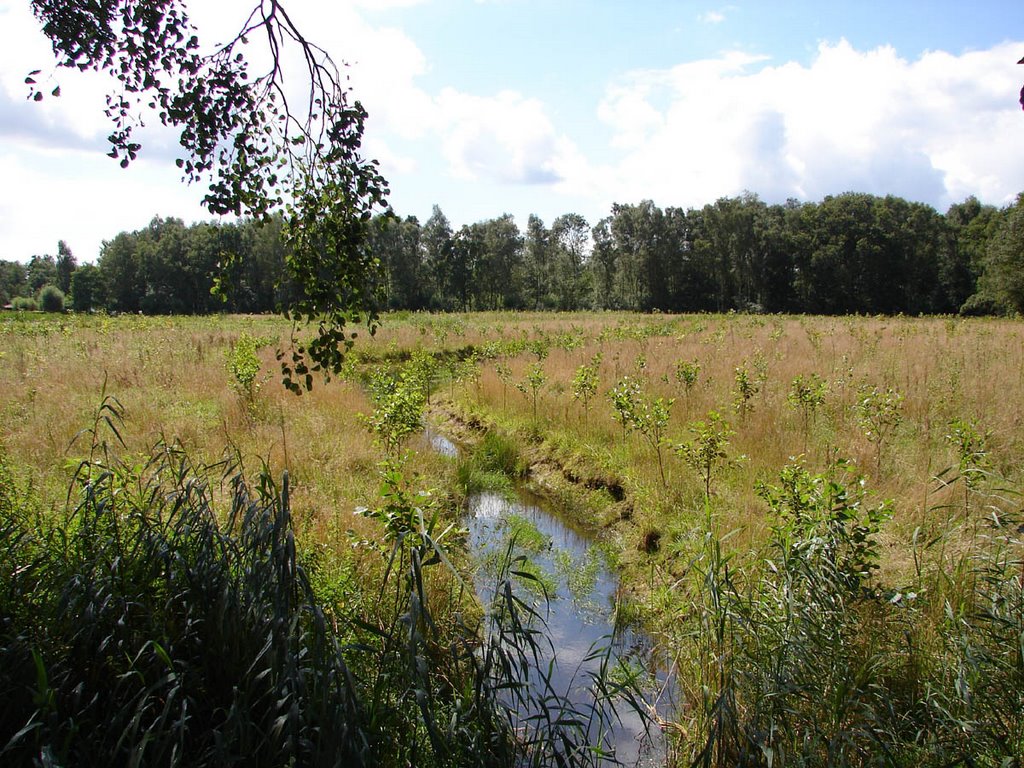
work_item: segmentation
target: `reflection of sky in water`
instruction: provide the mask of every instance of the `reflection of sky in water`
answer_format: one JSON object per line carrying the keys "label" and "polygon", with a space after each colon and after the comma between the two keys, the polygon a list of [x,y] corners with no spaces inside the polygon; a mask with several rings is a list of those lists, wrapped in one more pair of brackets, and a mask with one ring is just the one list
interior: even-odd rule
{"label": "reflection of sky in water", "polygon": [[[537,505],[491,493],[481,493],[470,498],[468,526],[472,551],[480,558],[507,547],[507,528],[503,521],[506,516],[514,514],[529,521],[551,542],[548,549],[529,557],[557,587],[545,607],[543,598],[537,597],[536,608],[546,620],[548,637],[557,657],[552,684],[556,691],[568,692],[572,701],[587,702],[586,687],[590,681],[588,672],[597,670],[600,660],[585,661],[599,648],[605,648],[611,642],[613,658],[625,655],[640,644],[630,631],[613,638],[613,614],[617,582],[602,561],[598,561],[592,587],[587,594],[574,595],[566,579],[568,569],[558,567],[558,552],[568,556],[572,568],[582,568],[587,561],[589,541]],[[659,762],[639,740],[644,735],[640,718],[623,704],[618,710],[623,723],[616,726],[612,739],[619,759],[626,765],[639,764],[647,755],[654,762]],[[481,600],[486,604],[494,597],[494,575],[481,571],[477,576],[475,585]],[[526,597],[526,589],[520,589],[521,596]]]}
{"label": "reflection of sky in water", "polygon": [[[587,702],[586,688],[590,680],[587,671],[596,671],[600,660],[585,661],[595,650],[612,644],[611,653],[615,659],[644,648],[645,642],[628,630],[613,637],[613,616],[617,581],[600,557],[597,562],[592,587],[586,594],[574,594],[567,581],[568,574],[587,566],[590,540],[523,496],[512,500],[497,493],[486,492],[471,496],[466,523],[472,552],[481,562],[490,554],[502,555],[507,544],[508,527],[504,521],[510,515],[516,515],[528,521],[550,541],[550,547],[529,557],[556,586],[546,605],[539,595],[535,601],[537,610],[545,619],[551,646],[557,654],[552,682],[555,691],[568,692],[572,701]],[[664,747],[660,743],[652,747],[638,716],[624,704],[618,708],[621,724],[616,722],[611,741],[623,766],[664,764]],[[431,448],[442,455],[453,458],[458,456],[458,446],[429,426],[423,433]],[[475,578],[475,587],[482,604],[489,605],[494,596],[495,576],[480,569]],[[520,586],[518,595],[527,600],[530,594]],[[540,663],[546,667],[549,659],[545,656]]]}
{"label": "reflection of sky in water", "polygon": [[455,458],[458,454],[458,449],[452,441],[437,432],[429,425],[424,428],[424,434],[430,445],[433,450],[442,455],[451,458]]}

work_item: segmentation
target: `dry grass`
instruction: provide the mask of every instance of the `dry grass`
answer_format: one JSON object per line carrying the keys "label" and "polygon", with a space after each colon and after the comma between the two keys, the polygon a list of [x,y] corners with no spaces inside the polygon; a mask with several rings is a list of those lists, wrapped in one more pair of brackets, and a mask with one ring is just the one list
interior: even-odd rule
{"label": "dry grass", "polygon": [[[988,518],[995,509],[1019,514],[1021,497],[996,491],[1024,485],[1020,456],[1024,445],[1024,323],[1007,320],[721,316],[650,316],[585,312],[581,314],[404,315],[387,319],[379,334],[357,346],[357,371],[405,357],[418,347],[436,355],[442,371],[435,395],[455,412],[498,427],[520,443],[526,456],[605,488],[621,488],[624,500],[596,502],[603,490],[558,490],[579,517],[607,530],[629,589],[646,593],[648,612],[663,611],[665,625],[681,616],[712,616],[711,603],[690,605],[683,583],[699,569],[692,565],[719,545],[730,552],[712,559],[720,569],[732,552],[755,584],[760,575],[746,554],[763,546],[773,524],[757,484],[777,482],[780,469],[799,458],[812,473],[824,472],[839,456],[854,460],[865,475],[871,504],[891,498],[894,517],[882,526],[881,581],[895,589],[915,570],[920,542],[945,534],[918,583],[928,585],[924,605],[892,608],[887,596],[871,607],[900,613],[919,643],[912,662],[935,669],[898,679],[938,681],[957,651],[948,642],[944,603],[972,610],[986,565],[972,562],[974,542],[995,536]],[[319,385],[298,399],[279,386],[272,347],[288,337],[285,322],[271,318],[7,317],[0,318],[0,406],[5,425],[0,447],[45,507],[62,508],[72,467],[87,450],[74,436],[91,421],[104,392],[119,399],[127,416],[124,456],[146,457],[157,441],[180,441],[196,461],[214,462],[230,452],[254,472],[264,462],[275,477],[288,468],[293,483],[292,510],[301,547],[327,567],[344,562],[367,588],[363,616],[374,616],[373,585],[383,566],[370,550],[351,547],[352,538],[381,538],[378,524],[351,512],[377,499],[380,450],[359,418],[372,408],[356,378]],[[644,399],[675,398],[666,432],[670,445],[691,439],[691,426],[713,410],[723,413],[735,431],[727,451],[733,463],[715,472],[712,498],[705,504],[703,479],[669,450],[664,485],[651,444],[616,424],[607,393],[625,375],[639,381]],[[969,422],[986,437],[986,474],[973,497],[960,481],[944,487],[937,477],[955,478],[958,456],[948,437],[953,419]],[[250,402],[233,388],[226,355],[242,333],[265,340],[259,391]],[[899,394],[901,420],[881,446],[869,439],[854,407],[871,388]],[[415,450],[404,471],[412,489],[451,487],[453,469],[429,450]],[[806,419],[788,400],[794,378],[814,374],[829,385],[823,403]],[[572,395],[574,374],[600,353],[599,387],[586,418]],[[690,656],[691,671],[722,654],[699,633],[675,638],[671,652]],[[451,603],[438,616],[453,617],[461,591],[448,576],[427,586],[434,600]],[[828,620],[847,623],[854,637],[872,637],[873,613],[846,616],[840,601]],[[445,381],[451,362],[480,353],[478,380]],[[744,414],[736,410],[738,367],[758,386]],[[689,393],[675,376],[680,360],[700,364],[698,383]],[[543,371],[535,418],[527,376],[539,361]],[[811,601],[798,619],[820,625]],[[723,540],[705,536],[709,519]],[[767,645],[758,651],[767,660],[777,650]],[[751,600],[752,616],[769,604]]]}
{"label": "dry grass", "polygon": [[[945,436],[951,419],[971,420],[989,434],[991,467],[1012,485],[1021,484],[1019,457],[1024,446],[1024,325],[1012,320],[723,316],[646,316],[608,313],[550,314],[509,313],[443,316],[413,314],[388,318],[373,339],[362,339],[357,351],[369,360],[413,349],[508,349],[509,342],[549,339],[535,425],[529,395],[514,389],[538,357],[524,348],[480,364],[480,381],[454,388],[460,406],[523,434],[542,432],[565,451],[575,449],[592,470],[623,478],[633,499],[636,528],[655,527],[682,537],[702,506],[699,478],[675,456],[667,459],[668,486],[662,488],[651,448],[634,434],[624,440],[605,393],[624,375],[641,379],[646,397],[675,398],[668,433],[673,444],[690,438],[688,426],[714,409],[724,414],[736,431],[729,451],[746,459],[721,473],[714,506],[723,530],[739,529],[736,546],[753,546],[764,531],[763,506],[753,488],[799,454],[813,471],[839,455],[856,460],[877,495],[895,500],[896,515],[884,534],[891,545],[886,565],[897,572],[907,567],[907,544],[915,529],[946,519],[935,509],[955,499],[960,491],[937,489],[934,477],[957,460]],[[66,317],[59,319],[6,317],[0,325],[0,410],[5,418],[5,447],[54,505],[66,492],[67,464],[80,454],[73,437],[88,422],[103,389],[120,400],[130,419],[125,433],[129,451],[142,455],[161,437],[182,442],[197,458],[215,462],[229,447],[250,462],[265,461],[275,473],[292,469],[296,515],[317,539],[337,539],[350,510],[372,498],[376,488],[375,467],[381,456],[357,418],[371,409],[359,386],[337,380],[297,399],[278,386],[272,344],[262,349],[261,387],[254,403],[248,405],[232,388],[224,359],[240,333],[285,342],[288,326],[275,318],[231,317],[201,319]],[[902,396],[902,423],[882,450],[880,464],[852,409],[862,386],[890,387]],[[816,374],[828,383],[828,392],[805,432],[802,415],[786,400],[794,377]],[[601,353],[600,387],[585,425],[581,403],[572,399],[572,377],[595,353]],[[736,367],[744,367],[760,386],[745,417],[734,409]],[[695,361],[701,366],[697,385],[688,394],[674,375],[678,361]],[[438,476],[442,471],[435,458],[421,451],[413,471]],[[495,373],[497,362],[510,368],[513,385],[504,384]],[[445,397],[452,389],[442,381],[437,392]]]}
{"label": "dry grass", "polygon": [[[277,478],[287,468],[292,475],[294,516],[301,533],[322,545],[329,543],[339,551],[347,546],[347,530],[370,537],[376,528],[351,513],[355,508],[372,502],[377,490],[377,463],[383,458],[357,417],[371,409],[359,385],[337,379],[300,398],[289,394],[279,384],[273,344],[261,349],[260,389],[251,405],[233,389],[226,361],[231,345],[244,332],[261,338],[286,340],[288,326],[276,318],[240,317],[204,318],[77,317],[21,319],[7,315],[0,324],[0,410],[6,423],[2,441],[13,463],[27,476],[47,506],[62,507],[72,466],[87,449],[74,435],[89,423],[105,389],[125,407],[125,455],[145,456],[160,438],[181,443],[196,461],[214,463],[229,454],[239,456],[254,473],[264,461]],[[415,470],[440,474],[437,459],[423,451]]]}
{"label": "dry grass", "polygon": [[[668,461],[669,486],[662,489],[653,452],[636,434],[623,439],[621,427],[614,421],[606,392],[625,375],[641,379],[646,397],[675,398],[668,434],[671,443],[689,439],[688,426],[714,409],[724,415],[735,430],[730,452],[745,459],[736,467],[724,470],[714,504],[722,529],[739,531],[732,541],[740,548],[756,545],[764,530],[764,504],[753,492],[758,481],[770,481],[782,466],[801,457],[811,471],[819,471],[837,456],[855,460],[876,496],[894,500],[895,516],[886,529],[886,568],[898,574],[910,566],[908,545],[915,529],[939,524],[946,516],[935,509],[952,502],[959,490],[938,488],[934,476],[957,463],[955,451],[946,439],[952,419],[968,420],[989,434],[989,457],[996,473],[1017,488],[1022,476],[1018,456],[1024,446],[1021,407],[1024,402],[1024,327],[1019,321],[887,318],[817,318],[730,316],[647,317],[626,315],[512,316],[500,335],[489,316],[465,317],[460,343],[484,344],[497,339],[551,337],[575,329],[584,344],[570,351],[553,345],[543,364],[546,381],[539,400],[537,424],[532,424],[531,397],[514,389],[537,358],[528,351],[485,362],[479,387],[465,387],[457,397],[462,407],[521,433],[539,432],[578,446],[579,451],[626,478],[638,508],[627,535],[642,534],[643,524],[680,532],[679,517],[703,521],[699,479],[675,457]],[[858,421],[854,406],[864,387],[891,388],[902,397],[901,423],[882,445],[880,456]],[[816,374],[829,384],[824,402],[809,419],[806,434],[802,413],[787,400],[795,377]],[[585,425],[582,405],[572,399],[572,379],[577,368],[601,352],[600,391],[592,401]],[[760,387],[743,416],[734,409],[736,368],[744,367]],[[696,361],[701,368],[697,385],[688,394],[674,376],[677,361]],[[505,385],[495,372],[498,363],[509,368],[513,385]]]}

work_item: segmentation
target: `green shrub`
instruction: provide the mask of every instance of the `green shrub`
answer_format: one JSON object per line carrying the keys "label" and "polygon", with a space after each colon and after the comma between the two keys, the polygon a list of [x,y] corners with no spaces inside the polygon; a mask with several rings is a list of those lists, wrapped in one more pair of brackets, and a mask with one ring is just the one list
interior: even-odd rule
{"label": "green shrub", "polygon": [[1005,304],[995,297],[984,291],[979,291],[968,298],[959,309],[959,315],[966,317],[976,317],[994,315],[1008,315],[1009,309]]}
{"label": "green shrub", "polygon": [[247,333],[243,332],[229,350],[227,358],[227,366],[232,378],[231,385],[245,402],[251,407],[259,390],[259,384],[257,378],[261,368],[261,362],[258,352],[271,341],[267,339],[254,337]]}
{"label": "green shrub", "polygon": [[908,712],[907,702],[893,700],[895,690],[880,683],[887,672],[883,660],[892,658],[885,622],[872,617],[887,610],[873,589],[872,575],[878,564],[878,530],[890,511],[885,504],[868,505],[862,479],[840,462],[823,474],[812,474],[800,466],[788,466],[780,473],[779,486],[761,486],[773,522],[772,537],[760,567],[743,580],[743,571],[720,552],[720,540],[712,533],[695,564],[698,621],[693,629],[703,687],[694,765],[796,765],[807,766],[870,765],[869,755],[890,754],[894,721]]}
{"label": "green shrub", "polygon": [[21,311],[38,311],[39,307],[38,302],[33,297],[15,297],[12,301],[12,305],[13,309]]}
{"label": "green shrub", "polygon": [[387,456],[395,458],[407,439],[422,428],[422,417],[426,402],[426,389],[417,369],[410,364],[395,376],[383,370],[374,370],[368,387],[375,407],[373,412],[364,418],[366,425],[382,446]]}
{"label": "green shrub", "polygon": [[40,309],[45,312],[54,313],[60,313],[64,311],[65,305],[65,295],[60,289],[52,285],[46,285],[40,290],[38,302]]}

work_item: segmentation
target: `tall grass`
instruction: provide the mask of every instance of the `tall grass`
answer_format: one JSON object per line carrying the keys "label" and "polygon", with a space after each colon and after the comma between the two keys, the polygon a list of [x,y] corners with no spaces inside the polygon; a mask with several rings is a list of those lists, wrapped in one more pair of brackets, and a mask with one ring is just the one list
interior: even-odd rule
{"label": "tall grass", "polygon": [[1005,515],[972,553],[952,565],[933,560],[927,568],[922,564],[941,550],[935,541],[922,556],[920,576],[896,591],[877,580],[880,527],[890,512],[885,505],[870,504],[858,477],[837,466],[820,475],[794,465],[781,472],[779,485],[762,487],[773,518],[771,538],[756,558],[742,558],[725,553],[721,536],[711,525],[681,587],[688,601],[669,645],[675,650],[685,702],[683,722],[685,763],[706,766],[791,766],[1018,765],[1024,750],[1024,562],[1018,518]]}
{"label": "tall grass", "polygon": [[[0,759],[4,764],[221,766],[228,765],[594,765],[606,755],[605,707],[587,706],[548,685],[536,664],[544,637],[542,617],[512,589],[513,557],[497,573],[496,602],[483,621],[469,619],[472,604],[447,550],[459,530],[431,495],[412,491],[394,469],[384,474],[380,505],[363,513],[384,526],[384,540],[368,550],[378,562],[379,583],[353,580],[334,593],[331,605],[313,585],[324,578],[316,561],[305,558],[295,540],[288,474],[277,484],[265,468],[249,483],[239,462],[197,465],[179,445],[162,442],[141,462],[118,457],[122,426],[120,403],[106,397],[85,434],[89,455],[75,470],[67,511],[57,519],[31,515],[30,496],[0,463],[0,720]],[[599,698],[609,698],[623,687],[598,677],[592,682]]]}
{"label": "tall grass", "polygon": [[[178,446],[161,444],[145,464],[131,465],[95,453],[77,469],[73,491],[78,500],[59,521],[34,524],[16,516],[3,528],[4,582],[2,756],[13,764],[226,765],[239,762],[359,765],[370,763],[371,747],[356,689],[340,649],[298,559],[292,530],[287,475],[279,488],[264,474],[253,489],[230,466],[196,467]],[[229,506],[222,522],[215,513],[209,471],[217,471],[228,487]]]}
{"label": "tall grass", "polygon": [[503,492],[510,492],[514,481],[525,476],[527,465],[515,442],[508,437],[495,431],[488,431],[476,445],[459,459],[456,470],[456,481],[461,491],[467,496],[477,492],[488,490]]}
{"label": "tall grass", "polygon": [[[416,356],[479,360],[479,377],[453,378],[434,393],[453,409],[507,437],[482,465],[519,473],[528,459],[604,500],[579,517],[602,527],[661,653],[675,661],[684,702],[676,714],[678,764],[1019,766],[1023,754],[1021,448],[1024,447],[1018,403],[1024,402],[1024,326],[1013,320],[732,316],[640,317],[626,314],[410,316],[388,325],[359,353],[366,365]],[[294,541],[293,632],[281,641],[312,642],[324,617],[324,658],[347,672],[305,672],[354,706],[349,733],[366,759],[382,765],[593,761],[601,750],[587,708],[531,696],[513,677],[545,642],[507,574],[519,568],[511,555],[497,571],[496,606],[472,607],[445,501],[456,471],[420,452],[374,498],[378,457],[355,413],[369,409],[361,387],[337,381],[299,400],[262,386],[251,410],[230,389],[223,356],[242,332],[267,338],[284,331],[271,321],[60,317],[0,322],[0,406],[12,468],[0,476],[1,762],[74,760],[94,727],[97,743],[186,763],[182,750],[153,736],[145,743],[147,722],[197,729],[200,715],[225,724],[233,705],[222,699],[215,714],[171,684],[193,684],[183,620],[196,631],[219,620],[253,625],[266,644],[270,606],[194,618],[169,597],[177,593],[212,599],[184,575],[231,584],[286,543],[271,544],[288,468],[287,527]],[[708,411],[730,409],[737,367],[745,366],[760,385],[742,419],[731,418],[730,457],[747,457],[716,472],[713,483],[675,456],[668,456],[663,486],[654,453],[635,434],[623,438],[604,394],[625,376],[636,377],[648,398],[677,398],[665,434],[675,443]],[[271,670],[238,687],[257,709],[246,744],[278,744],[288,719],[266,691],[304,678],[276,671],[256,639],[236,642],[256,671]],[[105,377],[133,415],[121,459],[94,454],[101,441],[66,451]],[[900,418],[873,441],[879,426],[861,428],[858,407],[868,392],[892,393]],[[264,457],[267,471],[244,483],[236,464],[219,464],[226,443],[250,458]],[[359,504],[388,508],[408,522],[387,537],[388,523],[347,513]],[[574,375],[589,363],[598,384],[588,410],[574,397]],[[68,456],[87,459],[89,481],[76,484],[65,513]],[[101,704],[142,740],[130,744],[97,719]],[[537,397],[506,396],[539,363]],[[168,563],[225,563],[219,578],[213,564],[170,580]],[[821,397],[792,404],[797,381],[821,383]],[[262,536],[244,535],[242,510],[255,506]],[[869,468],[865,479],[836,467],[836,454]],[[676,375],[680,360],[700,365],[692,387]],[[227,603],[256,606],[273,600],[242,597],[243,583]],[[886,521],[865,514],[891,499]],[[168,551],[160,570],[141,554]],[[301,719],[317,708],[293,695]],[[162,433],[183,439],[148,450]]]}

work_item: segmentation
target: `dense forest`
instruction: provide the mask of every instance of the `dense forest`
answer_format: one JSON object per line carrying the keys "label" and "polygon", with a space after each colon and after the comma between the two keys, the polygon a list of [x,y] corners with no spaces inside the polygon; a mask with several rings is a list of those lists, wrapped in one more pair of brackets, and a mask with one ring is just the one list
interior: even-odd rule
{"label": "dense forest", "polygon": [[[1003,210],[971,198],[941,214],[932,207],[892,196],[846,193],[815,203],[766,204],[753,194],[724,198],[698,209],[660,208],[650,201],[613,207],[610,214],[592,226],[579,214],[560,215],[549,225],[531,215],[524,233],[510,214],[454,229],[438,206],[425,222],[389,214],[375,217],[368,246],[379,263],[379,302],[387,310],[600,309],[679,312],[736,311],[835,314],[1004,314],[1024,311],[1024,195]],[[157,217],[143,230],[121,233],[103,245],[97,264],[79,264],[63,240],[56,256],[34,256],[28,264],[0,260],[0,302],[22,308],[97,310],[151,314],[201,314],[222,311],[258,313],[276,311],[299,291],[290,277],[283,221],[185,224],[179,219]]]}

